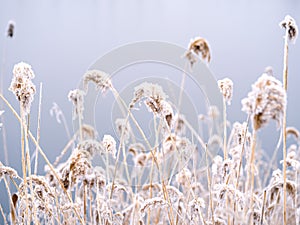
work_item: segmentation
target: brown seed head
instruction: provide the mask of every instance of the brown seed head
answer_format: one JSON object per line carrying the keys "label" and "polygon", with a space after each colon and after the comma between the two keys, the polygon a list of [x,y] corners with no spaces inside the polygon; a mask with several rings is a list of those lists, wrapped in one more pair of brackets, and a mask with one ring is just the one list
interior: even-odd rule
{"label": "brown seed head", "polygon": [[298,35],[298,28],[295,20],[289,15],[287,15],[283,21],[281,21],[279,25],[283,28],[287,30],[287,32],[289,40],[295,43],[296,40]]}
{"label": "brown seed head", "polygon": [[191,40],[189,45],[188,50],[185,55],[185,56],[190,62],[192,67],[197,60],[198,59],[194,56],[201,54],[203,60],[207,60],[208,64],[210,62],[211,58],[210,48],[208,43],[206,39],[199,37],[197,37]]}

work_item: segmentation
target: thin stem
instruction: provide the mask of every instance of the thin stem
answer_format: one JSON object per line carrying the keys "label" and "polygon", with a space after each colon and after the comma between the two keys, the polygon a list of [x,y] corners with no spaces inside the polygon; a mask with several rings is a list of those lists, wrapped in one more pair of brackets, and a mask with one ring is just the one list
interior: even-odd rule
{"label": "thin stem", "polygon": [[[83,137],[82,126],[82,119],[83,115],[81,115],[81,113],[78,115],[79,128],[80,140],[81,141],[83,141]],[[79,104],[77,104],[76,108],[77,106],[77,111],[80,112],[82,111],[79,110]]]}
{"label": "thin stem", "polygon": [[[42,83],[40,83],[39,100],[38,117],[37,134],[37,142],[39,145],[40,135],[40,131],[41,115],[41,108],[42,92]],[[36,146],[35,157],[35,163],[34,172],[35,176],[37,174],[38,162],[38,150]]]}
{"label": "thin stem", "polygon": [[263,195],[263,202],[261,216],[261,225],[263,225],[264,217],[265,208],[266,200],[266,190],[264,190]]}
{"label": "thin stem", "polygon": [[106,152],[105,154],[105,158],[106,170],[106,176],[107,182],[108,184],[110,180],[109,169],[109,155],[108,154],[110,153]]}
{"label": "thin stem", "polygon": [[[202,139],[198,134],[198,133],[187,120],[183,117],[182,119],[184,122],[184,123],[191,132],[195,137],[198,141],[203,149],[207,148],[206,147],[206,145]],[[208,154],[211,158],[213,157],[209,151]]]}
{"label": "thin stem", "polygon": [[[3,218],[3,220],[5,225],[8,225],[5,215],[3,209],[1,205],[1,202],[0,204],[0,211]],[[13,224],[15,224],[14,222]]]}
{"label": "thin stem", "polygon": [[56,215],[57,215],[57,219],[55,216],[55,218],[58,222],[58,224],[61,224],[61,217],[60,219],[61,215],[59,212],[59,208],[60,210],[58,196],[56,193],[56,190],[54,190],[55,194],[53,195],[55,196],[54,199],[57,212]]}
{"label": "thin stem", "polygon": [[87,223],[87,186],[85,182],[84,182],[83,186],[84,190],[84,210],[83,208],[84,212],[84,222]]}
{"label": "thin stem", "polygon": [[69,140],[71,138],[71,136],[67,123],[63,112],[61,115],[61,120],[62,118],[63,125],[65,129],[65,131]]}
{"label": "thin stem", "polygon": [[[254,211],[253,206],[253,202],[254,186],[254,182],[255,162],[255,154],[256,144],[257,132],[254,128],[253,132],[252,137],[251,154],[250,159],[250,171],[248,169],[248,180],[247,185],[249,189],[249,183],[250,185],[250,193],[251,191],[250,200],[250,224],[252,224],[253,218],[253,213]],[[251,174],[251,177],[249,173],[249,171]],[[247,191],[249,191],[248,188]]]}
{"label": "thin stem", "polygon": [[[25,132],[25,141],[26,159],[28,171],[29,182],[29,186],[32,197],[32,202],[34,203],[35,201],[35,196],[33,190],[33,185],[31,177],[31,164],[30,155],[28,139],[29,121],[30,115],[29,113],[28,118],[28,122],[26,125],[26,120],[24,116],[23,120],[23,128]],[[32,211],[33,215],[33,222],[36,224],[38,224],[36,213],[36,205],[32,203],[33,207]],[[21,110],[23,110],[22,107]]]}
{"label": "thin stem", "polygon": [[11,192],[9,188],[9,182],[8,184],[7,180],[5,176],[4,179],[5,186],[7,190],[9,201],[10,204],[12,209],[11,210],[12,214],[11,212],[11,218],[14,225],[15,223],[15,218],[14,220],[13,215],[16,216],[16,212],[12,201],[12,197]]}
{"label": "thin stem", "polygon": [[[153,195],[152,191],[153,175],[154,159],[152,159],[152,162],[150,174],[150,188],[149,190],[150,194],[149,192],[149,196],[150,200],[152,197],[152,193]],[[150,225],[151,214],[151,210],[149,208],[148,211],[147,225]]]}
{"label": "thin stem", "polygon": [[[299,213],[297,213],[298,205],[298,194],[300,193],[299,191],[299,187],[300,189],[299,185],[297,185],[296,193],[295,198],[295,204],[294,202],[295,209],[295,213],[296,225],[298,220],[299,222],[300,220]],[[295,174],[296,180],[296,184],[299,184],[298,181],[299,183],[299,175],[297,169],[296,171],[296,176]]]}
{"label": "thin stem", "polygon": [[4,115],[2,114],[0,117],[2,125],[1,129],[2,135],[3,144],[4,156],[4,161],[7,166],[9,166],[8,150],[7,149],[7,138],[6,131]]}
{"label": "thin stem", "polygon": [[225,161],[228,157],[227,152],[227,118],[226,105],[226,101],[224,97],[223,98],[223,127],[224,131],[223,138],[223,149],[224,159]]}
{"label": "thin stem", "polygon": [[[182,100],[183,92],[185,84],[186,74],[186,72],[185,72],[187,68],[188,64],[188,60],[185,64],[184,69],[182,76],[181,84],[180,87],[180,91],[178,103],[178,111],[180,111]],[[179,112],[178,113],[179,115]]]}
{"label": "thin stem", "polygon": [[60,161],[64,155],[65,155],[67,151],[74,143],[76,139],[77,133],[77,132],[73,135],[72,140],[71,138],[65,147],[64,147],[59,156],[57,156],[55,162],[54,161],[53,166],[57,166]]}
{"label": "thin stem", "polygon": [[122,148],[123,158],[124,165],[126,165],[125,168],[125,172],[127,177],[128,183],[128,185],[131,185],[131,181],[128,168],[127,163],[127,158],[125,148],[125,144],[122,144]]}
{"label": "thin stem", "polygon": [[27,191],[27,180],[26,163],[25,153],[24,142],[24,131],[23,126],[24,128],[23,122],[24,122],[22,118],[24,117],[22,107],[20,102],[20,107],[21,119],[19,116],[20,122],[21,142],[21,154],[22,160],[21,158],[22,164],[23,178],[25,194],[26,204],[26,215],[28,215],[29,209],[29,205]]}
{"label": "thin stem", "polygon": [[[3,124],[1,129],[3,141],[4,159],[6,161],[4,161],[7,166],[9,166],[8,152],[7,145],[6,131],[4,119],[4,115],[2,114],[0,118],[1,118],[2,124]],[[7,39],[5,39],[4,46],[3,45],[2,59],[2,63],[0,77],[0,93],[3,94],[3,80],[5,67],[6,57],[6,53]],[[2,110],[3,105],[4,104],[0,103],[0,107]]]}
{"label": "thin stem", "polygon": [[[139,125],[129,108],[127,108],[126,104],[122,98],[119,95],[116,89],[112,87],[111,86],[111,91],[112,91],[114,95],[127,110],[127,116],[126,123],[129,117],[130,117],[137,128],[141,134],[143,139],[144,139],[149,149],[154,161],[159,172],[160,170],[160,168],[155,155],[152,147],[142,129]],[[167,192],[166,191],[166,187],[163,178],[161,178],[162,185],[163,189],[163,193],[165,200],[167,200],[170,205],[170,199]],[[173,225],[173,214],[172,207],[170,207],[170,208],[168,211],[168,215],[170,224]],[[110,196],[111,199],[112,195],[114,188],[115,174],[114,174]],[[117,163],[116,163],[115,168],[115,172],[113,173],[116,173]],[[119,155],[120,147],[119,145],[118,155],[117,158]]]}
{"label": "thin stem", "polygon": [[[159,166],[156,158],[153,152],[151,145],[148,140],[145,134],[135,118],[132,113],[130,109],[127,108],[128,115],[127,116],[126,122],[127,122],[129,117],[131,118],[138,130],[142,136],[142,137],[146,143],[149,149],[151,154],[155,161],[155,163],[159,171]],[[126,106],[126,104],[123,99],[119,98],[121,99],[119,99],[124,106]],[[117,92],[116,90],[112,88],[112,90],[115,94]]]}
{"label": "thin stem", "polygon": [[[116,162],[114,166],[114,170],[112,180],[112,187],[110,192],[109,199],[111,199],[113,194],[115,181],[117,170],[118,163],[121,152],[121,148],[124,143],[124,130],[123,128],[120,138],[120,143],[118,149],[116,158]],[[129,115],[128,115],[125,121],[126,125],[127,124]]]}
{"label": "thin stem", "polygon": [[[68,199],[72,205],[74,205],[73,201],[70,195],[64,187],[64,186],[55,170],[47,157],[42,149],[37,142],[35,138],[32,134],[30,130],[28,130],[28,134],[31,139],[35,145],[36,146],[38,147],[39,152],[44,159],[47,164],[64,192],[67,196]],[[21,119],[21,118],[11,105],[4,96],[0,93],[0,97],[9,108],[20,123],[22,128],[25,125]],[[74,206],[72,207],[81,224],[84,225],[84,222],[81,217],[77,209]],[[26,179],[26,168],[25,170],[25,178],[24,183]],[[27,196],[27,192],[25,192],[26,197]]]}
{"label": "thin stem", "polygon": [[[152,158],[150,174],[150,182],[149,180],[150,185],[149,194],[149,198],[151,199],[153,194],[152,192],[153,176],[153,172],[155,164],[154,163],[154,158]],[[155,116],[153,114],[153,125],[156,132],[155,133],[156,138],[155,139],[155,146],[159,145],[158,144],[158,133],[156,127],[157,127],[156,120]],[[151,214],[151,210],[149,208],[148,210],[147,225],[150,225]],[[157,151],[156,147],[155,150],[156,151]]]}
{"label": "thin stem", "polygon": [[265,187],[267,183],[269,176],[271,173],[272,168],[275,169],[273,168],[277,165],[275,164],[274,166],[274,163],[277,157],[278,152],[280,148],[283,136],[283,132],[282,127],[281,129],[278,142],[277,143],[277,144],[271,159],[270,160],[266,171],[265,178],[264,178],[262,186]]}
{"label": "thin stem", "polygon": [[214,210],[213,201],[212,197],[213,199],[212,190],[212,185],[210,173],[208,161],[208,156],[207,151],[208,153],[207,145],[206,143],[205,153],[206,159],[207,175],[208,184],[209,196],[209,206],[210,206],[209,208],[211,209],[211,213],[213,224],[215,224],[214,219]]}
{"label": "thin stem", "polygon": [[236,182],[235,188],[238,189],[240,175],[242,164],[243,155],[245,147],[246,138],[248,130],[249,121],[250,119],[250,115],[248,115],[245,129],[244,134],[242,141],[242,150],[241,152],[239,164],[237,177]]}
{"label": "thin stem", "polygon": [[[283,183],[284,181],[283,188],[283,196],[284,194],[283,201],[283,224],[286,225],[287,223],[287,202],[286,183],[286,142],[287,138],[286,129],[286,115],[287,117],[286,107],[283,112],[283,123],[282,127],[283,131]],[[287,89],[288,69],[288,29],[286,29],[285,37],[284,50],[284,60],[283,79],[283,85],[286,92],[287,94]]]}
{"label": "thin stem", "polygon": [[89,213],[91,224],[93,221],[93,210],[92,206],[93,200],[93,195],[91,191],[89,191]]}

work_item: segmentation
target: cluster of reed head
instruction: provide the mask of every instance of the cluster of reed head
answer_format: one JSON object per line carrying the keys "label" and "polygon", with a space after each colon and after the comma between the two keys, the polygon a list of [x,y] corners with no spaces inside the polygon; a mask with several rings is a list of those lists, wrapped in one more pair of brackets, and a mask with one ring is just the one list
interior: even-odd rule
{"label": "cluster of reed head", "polygon": [[[144,82],[134,88],[131,102],[126,103],[114,87],[109,75],[102,71],[90,70],[83,77],[83,89],[71,90],[68,96],[74,107],[73,119],[78,121],[78,131],[71,135],[62,111],[56,103],[52,106],[51,113],[59,123],[63,122],[70,140],[54,163],[50,162],[39,144],[39,129],[35,138],[29,126],[31,106],[36,89],[32,81],[34,73],[30,65],[24,62],[14,65],[13,78],[9,89],[16,97],[20,107],[19,114],[0,92],[0,97],[20,123],[22,166],[21,175],[13,168],[0,162],[0,181],[4,182],[11,210],[7,213],[0,203],[0,209],[4,224],[121,224],[169,224],[173,225],[194,224],[212,224],[216,225],[231,224],[300,224],[300,200],[297,193],[300,189],[299,181],[300,163],[300,135],[297,129],[286,125],[288,58],[288,47],[290,41],[294,42],[299,31],[293,18],[287,16],[281,24],[285,31],[283,83],[274,76],[270,69],[263,73],[252,86],[252,89],[242,101],[242,110],[248,114],[247,121],[230,123],[227,119],[226,108],[231,102],[233,91],[233,83],[228,77],[217,82],[223,98],[223,118],[216,107],[211,106],[206,115],[199,115],[199,122],[202,127],[216,126],[217,133],[205,140],[197,131],[193,130],[187,119],[173,106],[177,103],[170,102],[166,93],[159,84]],[[118,137],[108,134],[99,139],[97,132],[93,127],[83,122],[85,106],[84,99],[92,84],[101,92],[111,91],[120,107],[123,117],[116,119],[115,125]],[[283,143],[283,151],[282,170],[274,166],[277,151],[276,149],[271,161],[266,160],[262,149],[257,145],[259,136],[257,132],[271,121],[275,119],[282,134],[277,149]],[[212,58],[208,42],[203,38],[195,38],[190,43],[185,56],[192,70],[200,55],[208,64]],[[154,118],[156,142],[151,144],[133,113],[141,104],[145,105]],[[45,175],[37,175],[38,154],[45,160]],[[287,135],[294,136],[296,142],[287,148]],[[14,24],[10,22],[6,36],[13,37]],[[219,155],[213,157],[209,151],[214,148],[222,150]],[[36,146],[36,152],[32,155],[30,149],[30,141]],[[133,128],[138,132],[143,141],[138,141],[133,132]],[[200,164],[198,160],[201,154],[205,159],[205,164]],[[95,165],[94,158],[99,157],[102,165]],[[211,122],[219,118],[223,123],[215,125]],[[69,156],[65,162],[61,161],[70,149]],[[11,192],[10,181],[16,191]],[[184,87],[185,74],[180,85]],[[32,166],[34,156],[36,160]]]}

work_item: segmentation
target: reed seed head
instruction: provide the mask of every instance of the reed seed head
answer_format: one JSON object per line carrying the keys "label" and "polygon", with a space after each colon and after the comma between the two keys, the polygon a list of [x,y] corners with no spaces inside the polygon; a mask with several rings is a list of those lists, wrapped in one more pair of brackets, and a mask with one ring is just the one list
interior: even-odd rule
{"label": "reed seed head", "polygon": [[274,77],[266,74],[262,74],[262,75],[252,86],[252,91],[248,93],[248,96],[242,100],[242,111],[246,112],[251,115],[253,127],[255,130],[259,129],[268,123],[272,118],[276,121],[279,126],[282,123],[283,113],[286,106],[286,93],[282,86],[282,83]]}
{"label": "reed seed head", "polygon": [[74,108],[73,115],[73,120],[79,117],[79,119],[83,119],[84,102],[84,98],[85,92],[79,89],[75,89],[71,91],[70,91],[68,95],[68,98],[70,102],[71,100],[73,104],[75,109]]}
{"label": "reed seed head", "polygon": [[179,184],[183,186],[187,186],[190,185],[192,177],[192,175],[191,171],[187,168],[183,168],[175,177],[176,182]]}
{"label": "reed seed head", "polygon": [[15,27],[15,22],[11,20],[8,22],[6,36],[10,38],[13,38],[15,31],[14,33]]}
{"label": "reed seed head", "polygon": [[116,157],[116,153],[117,151],[116,146],[116,142],[114,138],[110,135],[104,135],[102,142],[102,144],[106,152],[107,153],[111,154],[114,158]]}
{"label": "reed seed head", "polygon": [[295,20],[289,15],[287,15],[283,21],[281,21],[279,25],[286,30],[287,30],[288,38],[288,39],[294,43],[295,43],[296,40],[298,35],[298,28]]}
{"label": "reed seed head", "polygon": [[85,151],[89,153],[90,157],[92,157],[96,154],[101,154],[105,153],[105,151],[103,145],[99,142],[95,140],[91,139],[89,139],[87,140],[82,141],[77,145],[77,149],[81,151]]}
{"label": "reed seed head", "polygon": [[167,96],[160,85],[146,82],[144,82],[134,88],[134,97],[131,102],[130,104],[130,108],[132,108],[135,104],[143,99],[145,99],[145,103],[149,110],[153,112],[154,113],[159,113],[161,112],[163,108],[162,106],[162,102],[166,100]]}
{"label": "reed seed head", "polygon": [[9,90],[14,93],[16,97],[20,103],[21,109],[24,113],[24,115],[26,115],[30,113],[31,104],[33,101],[36,90],[35,86],[31,81],[35,76],[30,64],[25,63],[23,62],[19,62],[21,63],[16,64],[13,69],[13,77]]}
{"label": "reed seed head", "polygon": [[287,135],[293,136],[295,139],[295,140],[299,142],[300,140],[300,132],[294,127],[287,127],[286,130]]}
{"label": "reed seed head", "polygon": [[140,212],[143,217],[149,208],[149,210],[156,208],[162,208],[167,207],[168,203],[161,197],[153,197],[155,198],[150,198],[146,200],[145,200],[140,209]]}
{"label": "reed seed head", "polygon": [[94,127],[88,124],[82,124],[82,127],[81,128],[82,132],[83,140],[94,139],[96,138],[98,134],[97,133],[97,132]]}
{"label": "reed seed head", "polygon": [[211,105],[213,106],[209,106],[208,111],[208,113],[207,113],[210,118],[214,120],[218,118],[220,116],[220,112],[217,106]]}
{"label": "reed seed head", "polygon": [[[0,166],[0,182],[4,175],[7,175],[11,177],[12,178],[17,178],[21,179],[20,178],[18,175],[17,171],[12,168],[7,166],[1,165]],[[1,164],[1,161],[0,163]]]}
{"label": "reed seed head", "polygon": [[84,88],[87,92],[89,82],[93,82],[96,86],[96,89],[100,89],[102,92],[102,93],[106,91],[108,89],[112,87],[112,83],[109,75],[106,73],[102,71],[96,70],[88,70],[84,75],[83,82],[84,80]]}
{"label": "reed seed head", "polygon": [[60,108],[57,104],[58,103],[53,102],[53,105],[51,109],[50,110],[50,114],[53,118],[54,115],[56,117],[56,121],[60,124],[61,124],[61,117],[63,117],[63,113]]}
{"label": "reed seed head", "polygon": [[273,68],[270,66],[269,66],[265,68],[264,73],[266,73],[268,75],[273,76]]}
{"label": "reed seed head", "polygon": [[190,62],[191,66],[193,66],[193,64],[197,62],[197,58],[195,55],[199,56],[200,53],[202,56],[202,60],[207,60],[208,64],[210,62],[211,58],[210,48],[208,43],[206,39],[200,37],[196,37],[190,41],[188,48],[188,50],[185,54],[185,56]]}
{"label": "reed seed head", "polygon": [[181,136],[185,135],[186,131],[186,122],[185,122],[186,120],[184,115],[180,114],[176,114],[174,120],[173,124],[175,133],[180,136]]}
{"label": "reed seed head", "polygon": [[223,97],[229,106],[231,103],[232,96],[233,90],[233,84],[232,80],[228,78],[225,78],[221,80],[218,80],[218,84],[221,94],[222,92]]}
{"label": "reed seed head", "polygon": [[117,118],[115,121],[116,131],[119,136],[121,141],[127,143],[129,140],[130,139],[131,127],[128,120],[121,118]]}

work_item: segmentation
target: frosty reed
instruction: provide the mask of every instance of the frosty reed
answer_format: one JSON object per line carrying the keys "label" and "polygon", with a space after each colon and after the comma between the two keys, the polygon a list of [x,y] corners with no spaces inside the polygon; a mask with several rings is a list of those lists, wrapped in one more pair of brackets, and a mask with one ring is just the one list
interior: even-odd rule
{"label": "frosty reed", "polygon": [[[300,166],[300,133],[294,126],[287,127],[286,121],[288,64],[288,50],[289,42],[295,43],[298,32],[296,22],[289,15],[280,24],[285,30],[283,80],[278,79],[269,66],[258,78],[247,95],[242,101],[242,109],[245,113],[245,121],[230,123],[227,119],[227,108],[231,102],[233,94],[233,81],[228,77],[217,82],[223,101],[223,111],[212,105],[207,109],[207,113],[198,116],[200,126],[216,130],[217,134],[203,136],[193,128],[180,108],[183,92],[179,94],[177,103],[171,101],[166,90],[158,83],[142,82],[133,89],[131,101],[126,103],[116,88],[110,75],[105,72],[97,70],[88,70],[83,77],[83,87],[69,91],[68,97],[73,106],[73,118],[78,128],[72,134],[67,126],[65,115],[56,102],[49,112],[63,125],[70,140],[52,164],[38,141],[39,130],[36,138],[32,134],[29,121],[36,118],[30,118],[31,106],[37,91],[33,79],[35,75],[30,65],[23,62],[16,64],[13,70],[13,77],[9,90],[15,95],[19,105],[19,113],[6,99],[1,92],[0,98],[11,112],[7,111],[2,116],[13,112],[20,125],[22,172],[17,171],[11,166],[0,162],[0,181],[4,182],[5,192],[8,197],[10,210],[4,209],[1,201],[0,208],[4,224],[99,224],[103,225],[168,224],[174,225],[195,224],[233,225],[260,224],[300,224],[299,178]],[[121,111],[121,116],[114,121],[116,135],[107,133],[101,137],[93,126],[84,122],[85,97],[92,87],[103,94],[111,91]],[[200,37],[192,39],[184,56],[188,67],[192,71],[197,63],[209,63],[211,59],[211,49],[207,39]],[[258,144],[260,131],[273,120],[277,123],[278,132],[282,133],[271,160],[264,156],[264,152]],[[153,118],[155,143],[150,143],[134,113],[143,106]],[[38,160],[32,160],[39,155],[46,161],[44,175],[32,170],[32,161],[37,166]],[[282,169],[276,165],[277,151],[283,143]],[[13,37],[15,24],[10,21],[7,31],[7,37]],[[30,143],[36,146],[36,154],[30,155]],[[184,89],[186,74],[182,74],[181,91]],[[295,138],[291,145],[287,146],[288,136]],[[215,157],[211,153],[211,149],[218,149],[219,154]],[[96,156],[100,161],[101,165],[94,165]],[[139,138],[134,134],[133,129],[139,133]],[[198,163],[201,156],[205,163]],[[215,125],[212,121],[223,121]],[[11,184],[17,191],[12,191]],[[40,87],[39,99],[42,96]]]}

